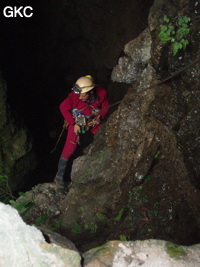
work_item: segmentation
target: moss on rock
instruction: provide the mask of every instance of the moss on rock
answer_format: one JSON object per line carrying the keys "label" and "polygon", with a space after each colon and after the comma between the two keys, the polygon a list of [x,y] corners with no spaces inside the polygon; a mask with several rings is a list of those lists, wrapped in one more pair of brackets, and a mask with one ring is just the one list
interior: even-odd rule
{"label": "moss on rock", "polygon": [[185,254],[186,256],[186,253],[183,247],[169,242],[167,242],[166,245],[166,251],[168,255],[172,258],[177,259],[177,260],[182,258]]}

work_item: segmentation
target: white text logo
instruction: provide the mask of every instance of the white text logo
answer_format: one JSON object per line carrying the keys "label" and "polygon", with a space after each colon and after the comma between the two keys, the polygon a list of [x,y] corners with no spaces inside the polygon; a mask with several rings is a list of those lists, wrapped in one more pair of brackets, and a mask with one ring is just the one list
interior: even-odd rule
{"label": "white text logo", "polygon": [[24,6],[19,7],[13,6],[15,7],[10,6],[6,6],[3,11],[4,16],[8,18],[13,17],[24,17],[29,18],[33,16],[33,8],[30,6],[22,7]]}

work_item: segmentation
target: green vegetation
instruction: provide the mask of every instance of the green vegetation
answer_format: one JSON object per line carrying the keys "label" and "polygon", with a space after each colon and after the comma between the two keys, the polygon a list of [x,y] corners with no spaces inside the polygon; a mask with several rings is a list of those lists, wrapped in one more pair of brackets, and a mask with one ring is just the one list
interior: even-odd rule
{"label": "green vegetation", "polygon": [[152,210],[148,210],[149,215],[156,217],[157,217],[159,213],[158,208],[158,202],[155,202]]}
{"label": "green vegetation", "polygon": [[102,161],[104,155],[104,151],[102,150],[101,150],[97,152],[97,156],[99,161]]}
{"label": "green vegetation", "polygon": [[18,210],[20,215],[23,216],[29,212],[31,208],[35,206],[35,203],[34,202],[29,200],[28,198],[24,193],[20,192],[19,191],[19,195],[22,195],[23,194],[23,197],[27,197],[27,200],[26,200],[22,202],[17,202],[13,200],[11,200],[9,201],[11,205],[12,206],[16,209]]}
{"label": "green vegetation", "polygon": [[[22,192],[18,192],[18,195],[22,197],[23,198],[19,200],[21,201],[16,201],[16,197],[14,197],[8,183],[8,177],[5,175],[0,175],[0,201],[1,201],[6,204],[9,204],[19,212],[20,216],[24,216],[29,213],[29,212],[32,208],[36,207],[35,201],[33,196],[31,197],[28,195]],[[28,220],[30,219],[29,223],[32,223],[38,226],[44,223],[47,225],[54,226],[50,228],[52,229],[50,230],[55,230],[60,229],[62,223],[62,219],[61,217],[56,220],[54,218],[53,222],[51,216],[49,209],[44,211],[42,210],[41,212],[40,210],[37,218],[33,220],[33,218],[28,218]],[[30,217],[29,214],[28,217]]]}
{"label": "green vegetation", "polygon": [[[95,220],[101,221],[107,219],[106,217],[107,216],[102,213],[96,213],[92,221],[84,224],[83,224],[76,222],[73,223],[71,231],[74,235],[78,235],[82,233],[85,230],[89,230],[91,234],[93,234],[97,232],[98,226]],[[82,206],[81,205],[80,210],[83,212],[85,212],[86,208]]]}
{"label": "green vegetation", "polygon": [[62,217],[60,217],[55,223],[55,227],[56,229],[60,229],[62,225]]}
{"label": "green vegetation", "polygon": [[97,224],[94,222],[86,223],[84,226],[77,222],[74,222],[72,227],[71,231],[74,235],[78,235],[82,233],[84,229],[87,230],[89,230],[92,234],[96,233],[96,232],[98,228]]}
{"label": "green vegetation", "polygon": [[79,223],[78,222],[74,222],[73,226],[71,230],[74,235],[77,235],[81,233],[83,229],[82,225]]}
{"label": "green vegetation", "polygon": [[89,231],[92,233],[96,233],[96,232],[98,228],[97,224],[93,222],[92,222],[88,224],[85,224],[85,229],[91,230]]}
{"label": "green vegetation", "polygon": [[121,242],[122,241],[127,241],[127,239],[125,235],[121,234],[119,238]]}
{"label": "green vegetation", "polygon": [[0,201],[6,204],[9,203],[10,199],[14,200],[14,197],[9,186],[8,177],[9,176],[4,175],[0,175]]}
{"label": "green vegetation", "polygon": [[0,191],[1,195],[0,200],[1,201],[6,204],[10,203],[12,207],[13,207],[18,210],[20,215],[23,216],[27,213],[28,213],[31,208],[35,205],[33,201],[34,200],[29,200],[27,195],[25,193],[21,192],[18,193],[19,195],[27,199],[26,200],[20,203],[15,201],[16,198],[13,195],[11,190],[9,186],[8,177],[5,175],[0,175]]}
{"label": "green vegetation", "polygon": [[155,159],[159,157],[160,153],[160,150],[158,150],[154,156]]}
{"label": "green vegetation", "polygon": [[44,214],[44,212],[42,212],[42,213],[35,221],[35,225],[38,225],[36,226],[42,225],[40,224],[46,221],[48,217]]}
{"label": "green vegetation", "polygon": [[172,43],[172,51],[174,56],[176,55],[178,51],[182,49],[185,50],[187,46],[189,43],[187,39],[187,35],[189,34],[190,30],[188,24],[190,22],[190,18],[189,18],[185,16],[179,16],[176,21],[172,22],[171,23],[169,19],[165,14],[163,19],[164,19],[165,24],[164,25],[160,25],[160,31],[158,35],[159,39],[163,42],[160,44],[164,45],[170,42]]}
{"label": "green vegetation", "polygon": [[81,206],[80,209],[83,213],[85,211],[85,207]]}
{"label": "green vegetation", "polygon": [[144,180],[144,182],[147,182],[151,180],[151,176],[149,175],[147,175]]}
{"label": "green vegetation", "polygon": [[152,200],[148,198],[148,197],[143,190],[143,185],[149,181],[150,181],[151,177],[150,175],[147,175],[144,180],[144,184],[136,187],[133,187],[128,193],[128,200],[127,207],[128,215],[126,219],[128,221],[133,223],[133,227],[132,229],[134,232],[134,224],[135,220],[138,220],[138,218],[142,219],[149,223],[152,219],[157,218],[159,215],[159,203],[157,202],[152,203]]}
{"label": "green vegetation", "polygon": [[59,230],[61,228],[62,222],[62,217],[60,217],[56,220],[54,219],[53,221],[51,216],[49,212],[50,211],[42,211],[41,215],[34,221],[34,225],[40,226],[42,223],[46,223],[44,224],[52,231]]}
{"label": "green vegetation", "polygon": [[123,207],[118,213],[118,215],[113,219],[116,221],[122,220],[121,219],[124,211]]}
{"label": "green vegetation", "polygon": [[106,216],[105,215],[101,213],[97,213],[96,215],[97,217],[100,221],[106,219]]}
{"label": "green vegetation", "polygon": [[184,248],[175,244],[173,244],[169,242],[167,242],[166,245],[166,250],[169,256],[176,259],[179,259],[186,254],[185,250],[183,249]]}

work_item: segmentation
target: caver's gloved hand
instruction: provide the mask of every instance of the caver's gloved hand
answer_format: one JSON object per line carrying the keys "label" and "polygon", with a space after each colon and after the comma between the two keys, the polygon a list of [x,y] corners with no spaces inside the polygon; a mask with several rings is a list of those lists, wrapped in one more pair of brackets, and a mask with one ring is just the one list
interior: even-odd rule
{"label": "caver's gloved hand", "polygon": [[74,131],[77,136],[80,132],[81,134],[81,129],[79,125],[75,124],[74,127]]}
{"label": "caver's gloved hand", "polygon": [[65,159],[61,157],[60,157],[58,165],[58,171],[55,178],[54,179],[55,184],[59,187],[65,187],[64,178],[64,176],[68,160],[69,159]]}
{"label": "caver's gloved hand", "polygon": [[100,115],[97,115],[92,121],[93,125],[98,125],[100,123],[101,119]]}

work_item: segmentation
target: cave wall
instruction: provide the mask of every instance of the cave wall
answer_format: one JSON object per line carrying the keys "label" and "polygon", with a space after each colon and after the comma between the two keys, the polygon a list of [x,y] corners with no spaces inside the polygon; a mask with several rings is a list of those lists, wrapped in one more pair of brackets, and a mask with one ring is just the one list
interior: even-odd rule
{"label": "cave wall", "polygon": [[31,136],[26,127],[23,120],[16,116],[16,114],[12,114],[9,106],[7,100],[6,93],[7,89],[5,80],[4,80],[1,75],[0,80],[0,133],[1,131],[0,140],[0,167],[1,185],[0,183],[1,191],[1,201],[5,200],[7,197],[10,198],[10,190],[12,191],[17,190],[25,184],[31,171],[33,171],[36,166],[36,157],[33,149]]}
{"label": "cave wall", "polygon": [[[137,68],[134,79],[126,95],[116,111],[109,118],[105,126],[97,135],[94,142],[88,149],[85,155],[74,161],[72,172],[72,185],[66,198],[62,205],[63,219],[62,232],[77,242],[82,241],[81,246],[85,242],[91,245],[95,241],[101,243],[104,237],[108,239],[117,239],[122,234],[131,239],[138,239],[153,238],[164,239],[183,244],[191,244],[199,241],[200,194],[199,189],[198,157],[194,156],[199,153],[198,141],[199,117],[199,62],[172,79],[157,86],[153,85],[191,63],[198,57],[199,44],[196,40],[199,35],[199,24],[196,4],[189,1],[160,1],[156,1],[149,14],[150,50],[144,42],[149,39],[147,30],[145,39],[141,34],[139,40],[133,40],[134,46],[126,44],[125,59],[119,60],[119,65],[113,77],[120,75],[125,79],[128,70]],[[192,22],[188,48],[174,57],[170,45],[164,47],[159,43],[158,34],[165,13],[172,19],[174,16],[181,15],[189,16]],[[146,49],[146,54],[150,53],[148,61],[140,61],[144,46]],[[127,82],[130,83],[130,71],[127,77]],[[76,235],[72,229],[77,229]]]}
{"label": "cave wall", "polygon": [[[120,235],[124,235],[129,239],[160,238],[183,244],[190,244],[199,241],[199,167],[199,78],[198,73],[199,65],[194,65],[176,78],[158,86],[152,85],[190,63],[198,57],[199,43],[195,40],[199,37],[197,4],[186,0],[180,0],[175,3],[169,0],[157,0],[151,9],[148,22],[148,28],[140,34],[146,27],[144,17],[141,24],[141,14],[145,16],[147,9],[143,7],[148,1],[139,2],[127,1],[126,6],[120,1],[77,1],[64,1],[58,6],[55,1],[45,2],[35,6],[39,11],[33,24],[29,23],[25,27],[18,23],[9,22],[8,32],[4,27],[5,38],[3,47],[5,54],[1,57],[3,73],[8,83],[8,99],[12,107],[17,110],[40,140],[39,150],[45,155],[47,148],[47,139],[48,131],[58,119],[58,112],[54,112],[54,108],[66,93],[66,85],[71,83],[83,72],[89,72],[100,82],[108,82],[109,76],[119,57],[119,61],[112,74],[113,82],[129,83],[129,90],[118,108],[110,117],[95,138],[94,143],[85,151],[85,155],[74,161],[72,172],[72,183],[68,195],[61,205],[62,217],[62,233],[76,241],[81,248],[87,249],[108,239],[119,239]],[[192,22],[188,49],[173,57],[170,45],[162,47],[157,36],[165,13],[173,20],[178,15],[190,16]],[[18,152],[16,145],[12,151],[15,131],[4,134],[12,143],[1,142],[7,146],[6,159],[12,159],[13,151]],[[24,35],[23,30],[28,36],[24,42],[23,49],[28,46],[31,50],[20,50]],[[24,51],[26,51],[24,59],[18,70],[18,63]],[[10,29],[16,42],[11,43],[9,39]],[[112,89],[117,95],[120,84]],[[36,35],[32,35],[29,27],[34,27]],[[20,123],[19,132],[20,137],[23,126]],[[2,102],[3,111],[6,111],[5,102]],[[20,157],[24,153],[20,144]],[[2,95],[5,100],[5,91],[2,90]],[[30,141],[26,153],[30,151]],[[18,105],[15,98],[23,105]],[[143,89],[152,86],[148,91]],[[9,50],[5,47],[9,43]],[[54,92],[59,89],[59,94]],[[24,170],[20,169],[20,175]]]}

